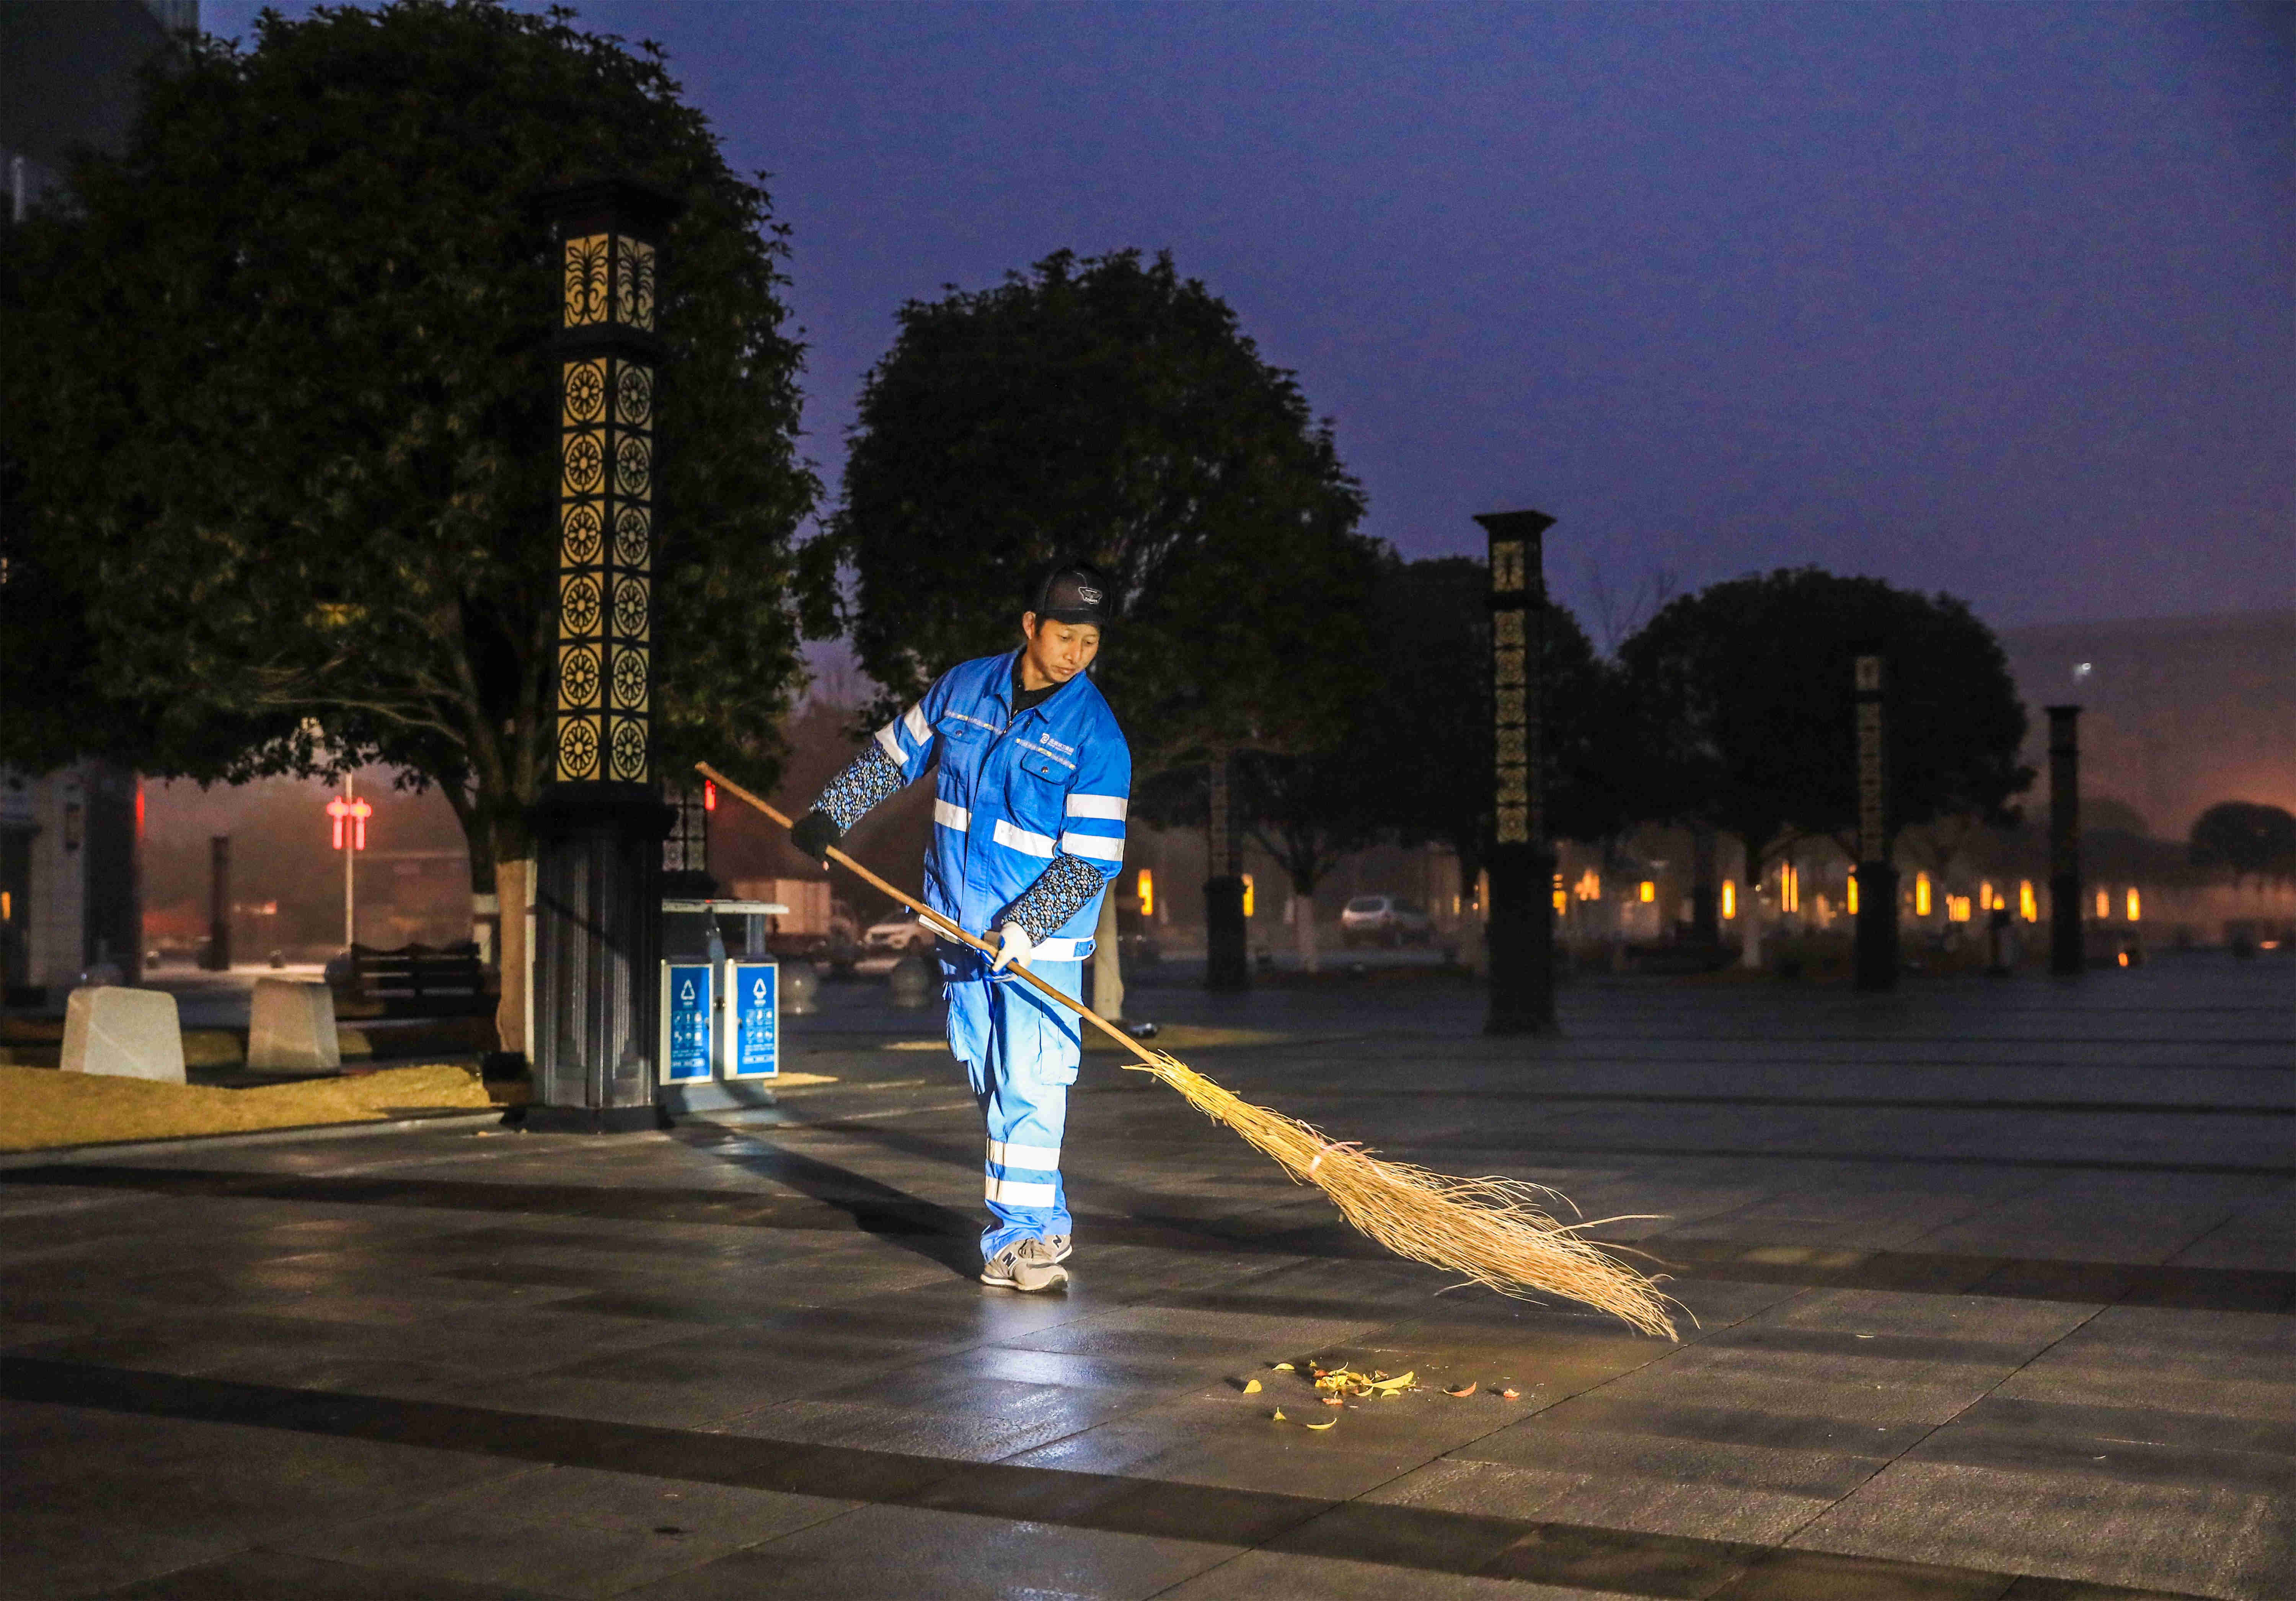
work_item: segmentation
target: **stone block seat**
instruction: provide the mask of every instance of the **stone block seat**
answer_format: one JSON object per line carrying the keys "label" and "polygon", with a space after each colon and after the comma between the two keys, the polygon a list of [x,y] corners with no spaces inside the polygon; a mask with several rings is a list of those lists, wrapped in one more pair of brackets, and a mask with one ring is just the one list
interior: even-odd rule
{"label": "stone block seat", "polygon": [[91,985],[73,990],[68,997],[61,1067],[67,1071],[130,1077],[180,1084],[186,1080],[180,1017],[176,997],[164,991]]}
{"label": "stone block seat", "polygon": [[341,1058],[332,991],[324,981],[262,977],[257,981],[251,1001],[247,1065],[253,1071],[324,1071],[340,1068]]}

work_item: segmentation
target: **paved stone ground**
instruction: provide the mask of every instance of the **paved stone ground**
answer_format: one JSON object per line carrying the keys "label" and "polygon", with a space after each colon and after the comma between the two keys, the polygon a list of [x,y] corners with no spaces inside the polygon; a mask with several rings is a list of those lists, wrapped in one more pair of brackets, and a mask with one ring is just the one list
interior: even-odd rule
{"label": "paved stone ground", "polygon": [[[1920,984],[1892,998],[1768,984],[1620,981],[1570,989],[1561,1041],[1486,1041],[1473,991],[1420,979],[1218,1000],[1178,989],[1135,990],[1136,1014],[1287,1030],[1287,1045],[1185,1054],[1246,1094],[1428,1165],[1550,1182],[1592,1214],[1660,1213],[1604,1228],[1669,1262],[1694,1325],[1672,1346],[1562,1307],[1526,1307],[1381,1257],[1226,1132],[1095,1055],[1074,1104],[1069,1153],[1080,1239],[1071,1293],[1025,1299],[974,1284],[979,1123],[945,1055],[883,1047],[932,1029],[853,989],[795,1030],[803,1069],[840,1076],[758,1121],[610,1139],[455,1132],[201,1148],[0,1170],[7,1481],[0,1523],[0,1596],[319,1598],[566,1597],[1476,1597],[1963,1598],[2296,1597],[2296,1045],[2289,965],[2196,956],[2083,980]],[[1483,1386],[1362,1405],[1322,1433],[1269,1421],[1270,1401],[1329,1417],[1267,1365],[1313,1355]]]}

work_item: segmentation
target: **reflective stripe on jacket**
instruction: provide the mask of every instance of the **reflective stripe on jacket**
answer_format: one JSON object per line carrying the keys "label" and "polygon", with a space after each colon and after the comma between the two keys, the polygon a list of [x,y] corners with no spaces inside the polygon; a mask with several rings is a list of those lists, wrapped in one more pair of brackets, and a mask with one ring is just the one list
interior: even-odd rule
{"label": "reflective stripe on jacket", "polygon": [[[932,842],[927,855],[925,885],[927,904],[971,931],[986,934],[996,915],[1034,883],[1057,853],[1076,857],[1111,882],[1121,870],[1131,771],[1128,747],[1099,688],[1082,673],[1014,718],[1010,696],[1017,651],[960,664],[943,675],[918,702],[876,733],[875,742],[900,768],[904,782],[914,782],[939,758]],[[1092,952],[1101,899],[1097,894],[1035,949],[1045,961],[1080,960]],[[977,965],[968,952],[942,941],[943,963],[953,977],[970,975]]]}

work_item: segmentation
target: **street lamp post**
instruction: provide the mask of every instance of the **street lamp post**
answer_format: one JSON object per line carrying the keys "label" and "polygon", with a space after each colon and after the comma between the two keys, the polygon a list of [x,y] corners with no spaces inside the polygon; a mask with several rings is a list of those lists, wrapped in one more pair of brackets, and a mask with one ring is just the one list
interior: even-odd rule
{"label": "street lamp post", "polygon": [[211,971],[228,972],[232,965],[230,899],[231,839],[226,833],[210,836],[210,900],[209,939],[203,966]]}
{"label": "street lamp post", "polygon": [[1238,833],[1231,809],[1232,753],[1221,747],[1212,753],[1209,772],[1207,844],[1209,872],[1204,888],[1207,924],[1207,989],[1216,991],[1240,992],[1250,989],[1249,925]]}
{"label": "street lamp post", "polygon": [[366,821],[373,810],[371,803],[355,798],[355,775],[345,773],[342,794],[329,802],[326,809],[333,823],[332,847],[344,853],[344,948],[348,953],[356,943],[355,864],[358,853],[366,848]]}
{"label": "street lamp post", "polygon": [[1855,988],[1865,992],[1890,991],[1896,987],[1899,965],[1898,875],[1892,859],[1889,828],[1884,693],[1885,660],[1878,649],[1858,652],[1853,664],[1858,793],[1858,856],[1855,869],[1859,897],[1855,932]]}
{"label": "street lamp post", "polygon": [[536,1099],[528,1127],[604,1132],[658,1126],[656,1054],[662,842],[676,816],[660,797],[652,754],[652,554],[656,546],[655,398],[661,348],[655,326],[660,240],[676,204],[668,197],[627,180],[609,179],[555,191],[543,201],[559,247],[561,326],[555,343],[560,467],[554,773],[533,812],[537,883],[532,1041]]}
{"label": "street lamp post", "polygon": [[1543,788],[1543,710],[1540,690],[1546,601],[1542,539],[1554,519],[1532,510],[1477,515],[1488,538],[1492,650],[1494,826],[1488,847],[1488,961],[1491,995],[1485,1031],[1495,1035],[1554,1032],[1552,884],[1555,856],[1546,835]]}
{"label": "street lamp post", "polygon": [[2085,962],[2079,837],[2078,719],[2081,708],[2078,705],[2046,706],[2050,732],[2051,973],[2076,976],[2084,971]]}

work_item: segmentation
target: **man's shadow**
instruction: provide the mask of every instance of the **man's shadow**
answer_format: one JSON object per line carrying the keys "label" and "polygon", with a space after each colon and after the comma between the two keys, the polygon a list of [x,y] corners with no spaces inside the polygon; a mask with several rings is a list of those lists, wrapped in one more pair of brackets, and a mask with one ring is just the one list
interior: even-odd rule
{"label": "man's shadow", "polygon": [[964,1278],[973,1278],[980,1271],[980,1219],[906,1192],[832,1162],[770,1145],[744,1130],[740,1148],[707,1151],[714,1158],[785,1186],[850,1217],[857,1228],[945,1267]]}

